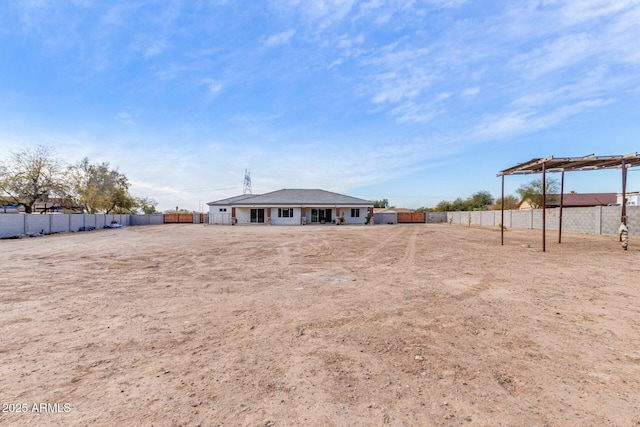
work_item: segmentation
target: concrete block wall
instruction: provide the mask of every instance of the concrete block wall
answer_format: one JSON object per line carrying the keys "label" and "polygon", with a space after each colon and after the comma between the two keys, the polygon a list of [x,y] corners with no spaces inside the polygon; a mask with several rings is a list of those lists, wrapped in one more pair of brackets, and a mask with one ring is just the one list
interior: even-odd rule
{"label": "concrete block wall", "polygon": [[0,238],[28,234],[54,233],[61,232],[78,231],[83,227],[86,229],[90,227],[101,228],[106,224],[110,224],[115,221],[124,226],[130,225],[130,215],[126,214],[19,214],[0,214]]}
{"label": "concrete block wall", "polygon": [[71,215],[70,221],[71,225],[69,231],[78,231],[81,227],[85,227],[85,215]]}
{"label": "concrete block wall", "polygon": [[[546,211],[546,224],[547,230],[559,230],[559,222],[560,218],[559,213],[559,209],[550,209]],[[540,230],[541,228],[542,210],[538,210],[538,214],[540,218]],[[563,217],[564,215],[564,208],[563,210]]]}
{"label": "concrete block wall", "polygon": [[596,216],[601,207],[595,207],[591,208],[563,208],[563,231],[592,234],[596,234],[596,232],[600,230],[596,228]]}
{"label": "concrete block wall", "polygon": [[495,222],[495,216],[496,218],[495,212],[497,211],[484,211],[480,212],[481,221],[481,225],[492,226],[497,225],[497,222]]}
{"label": "concrete block wall", "polygon": [[447,216],[446,212],[427,212],[426,215],[426,222],[429,223],[439,223],[446,222],[447,220]]}
{"label": "concrete block wall", "polygon": [[24,234],[25,226],[25,215],[21,214],[2,214],[0,217],[0,237],[7,237],[20,234]]}
{"label": "concrete block wall", "polygon": [[50,224],[50,215],[41,215],[26,215],[25,219],[26,229],[25,234],[51,233]]}
{"label": "concrete block wall", "polygon": [[[468,213],[472,214],[471,215],[471,225],[482,225],[481,218],[482,220],[482,212],[480,211],[473,211]],[[467,224],[468,222],[468,216],[467,218]]]}
{"label": "concrete block wall", "polygon": [[[570,208],[563,208],[563,231],[588,234],[617,235],[620,224],[621,206],[604,206],[602,207]],[[504,212],[505,226],[509,228],[542,229],[542,210],[512,210]],[[501,211],[484,211],[482,212],[447,212],[447,221],[451,220],[456,224],[468,225],[468,218],[470,213],[472,218],[472,225],[497,226],[500,222]],[[640,206],[627,206],[627,221],[630,236],[640,236]],[[559,230],[559,209],[546,209],[546,230]],[[492,213],[495,219],[492,225],[488,219]]]}
{"label": "concrete block wall", "polygon": [[155,225],[164,223],[164,214],[145,214],[143,215],[130,215],[130,225]]}
{"label": "concrete block wall", "polygon": [[[612,206],[611,207],[607,206],[602,208],[601,219],[601,233],[607,235],[617,235],[621,220],[621,211],[620,207]],[[637,218],[637,215],[633,215],[633,213],[640,214],[640,211],[636,210],[632,211],[628,209],[627,211],[628,215],[628,225],[631,231],[640,226],[640,222],[631,220],[631,216]]]}
{"label": "concrete block wall", "polygon": [[[511,221],[510,228],[520,228],[529,229],[533,228],[533,210],[522,211],[518,210],[512,210],[511,213]],[[508,228],[510,226],[505,224]]]}
{"label": "concrete block wall", "polygon": [[60,232],[66,232],[70,230],[70,224],[71,215],[67,214],[60,215],[51,215],[51,233]]}

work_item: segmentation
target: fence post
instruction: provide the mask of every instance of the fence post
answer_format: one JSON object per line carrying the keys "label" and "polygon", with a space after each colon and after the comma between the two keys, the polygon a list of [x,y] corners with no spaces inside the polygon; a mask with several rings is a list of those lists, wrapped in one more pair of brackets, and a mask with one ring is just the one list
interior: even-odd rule
{"label": "fence post", "polygon": [[530,219],[530,229],[534,230],[534,209],[531,209],[530,212],[531,212]]}

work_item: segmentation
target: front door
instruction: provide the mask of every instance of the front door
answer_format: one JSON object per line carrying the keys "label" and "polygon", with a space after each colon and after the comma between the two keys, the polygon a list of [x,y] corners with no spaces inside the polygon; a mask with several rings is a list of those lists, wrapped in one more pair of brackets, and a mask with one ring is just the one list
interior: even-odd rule
{"label": "front door", "polygon": [[311,222],[314,223],[331,223],[332,219],[332,209],[312,209],[311,214]]}
{"label": "front door", "polygon": [[264,209],[251,209],[251,217],[250,222],[253,223],[264,223]]}

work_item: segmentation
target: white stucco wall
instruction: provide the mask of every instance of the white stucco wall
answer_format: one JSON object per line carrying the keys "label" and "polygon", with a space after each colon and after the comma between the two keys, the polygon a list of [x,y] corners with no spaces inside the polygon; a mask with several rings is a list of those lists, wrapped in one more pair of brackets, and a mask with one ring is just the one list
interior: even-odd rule
{"label": "white stucco wall", "polygon": [[[355,208],[341,208],[341,216],[344,215],[344,224],[366,224],[366,218],[368,214],[368,209],[365,207],[357,207]],[[351,217],[351,209],[359,209],[359,217]]]}
{"label": "white stucco wall", "polygon": [[293,217],[278,217],[278,209],[289,209],[284,207],[278,208],[271,208],[271,225],[301,225],[301,208],[293,208]]}
{"label": "white stucco wall", "polygon": [[231,224],[231,216],[232,210],[231,206],[222,206],[216,205],[218,206],[209,206],[209,224],[224,224],[228,225]]}
{"label": "white stucco wall", "polygon": [[[287,209],[290,207],[271,207],[271,225],[301,225],[302,209],[299,207],[291,207],[293,210],[293,217],[278,217],[278,209]],[[209,207],[209,224],[230,224],[232,220],[231,214],[232,210],[232,206],[223,206],[218,205]],[[255,206],[257,207],[236,207],[236,220],[238,225],[254,225],[263,223],[251,223],[251,209],[264,209],[264,224],[268,224],[268,214],[267,207]],[[341,216],[344,216],[344,224],[365,224],[368,211],[368,207],[359,207],[353,209],[360,209],[360,217],[351,217],[351,207],[340,207]],[[337,220],[335,207],[316,206],[318,207],[305,207],[305,214],[306,224],[311,224],[311,215],[312,209],[331,209],[332,215],[332,222]],[[226,212],[222,211],[219,209],[226,209]]]}

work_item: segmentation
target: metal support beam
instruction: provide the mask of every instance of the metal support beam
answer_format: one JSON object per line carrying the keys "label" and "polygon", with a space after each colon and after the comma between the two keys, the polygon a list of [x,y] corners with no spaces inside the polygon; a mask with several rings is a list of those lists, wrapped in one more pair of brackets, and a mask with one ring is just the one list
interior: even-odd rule
{"label": "metal support beam", "polygon": [[504,212],[505,202],[504,197],[505,199],[504,188],[504,183],[505,179],[503,174],[502,176],[502,193],[501,214],[501,245],[504,245],[504,225],[505,227],[504,220]]}
{"label": "metal support beam", "polygon": [[621,216],[621,222],[627,225],[626,204],[626,188],[627,174],[627,170],[626,165],[624,159],[622,161],[622,200],[621,205],[622,203]]}
{"label": "metal support beam", "polygon": [[563,207],[564,185],[564,176],[565,172],[563,168],[561,175],[561,186],[560,197],[559,216],[558,243],[561,244],[562,230],[562,221]]}
{"label": "metal support beam", "polygon": [[546,250],[546,162],[543,162],[542,165],[542,249],[544,253]]}

